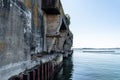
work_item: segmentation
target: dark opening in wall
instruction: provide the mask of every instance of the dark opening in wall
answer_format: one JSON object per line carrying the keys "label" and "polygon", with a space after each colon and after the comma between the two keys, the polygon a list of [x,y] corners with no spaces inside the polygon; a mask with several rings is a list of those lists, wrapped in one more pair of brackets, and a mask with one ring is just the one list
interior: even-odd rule
{"label": "dark opening in wall", "polygon": [[42,10],[43,10],[48,14],[60,14],[60,1],[58,0],[42,0]]}
{"label": "dark opening in wall", "polygon": [[60,31],[67,30],[66,26],[65,25],[63,21],[60,29]]}

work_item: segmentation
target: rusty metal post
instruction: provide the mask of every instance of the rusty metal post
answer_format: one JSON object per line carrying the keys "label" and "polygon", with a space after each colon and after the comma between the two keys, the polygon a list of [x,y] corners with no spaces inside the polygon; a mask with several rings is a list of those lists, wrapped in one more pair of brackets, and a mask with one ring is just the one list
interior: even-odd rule
{"label": "rusty metal post", "polygon": [[43,63],[41,70],[42,70],[42,75],[41,73],[42,80],[44,80],[44,65]]}
{"label": "rusty metal post", "polygon": [[30,71],[29,74],[29,80],[33,80],[33,71]]}
{"label": "rusty metal post", "polygon": [[36,67],[34,71],[35,71],[35,80],[38,80],[38,72]]}
{"label": "rusty metal post", "polygon": [[33,80],[36,80],[36,72],[37,71],[33,70]]}
{"label": "rusty metal post", "polygon": [[40,72],[40,68],[39,66],[37,70],[38,74],[38,80],[40,80],[40,75],[41,77]]}
{"label": "rusty metal post", "polygon": [[47,80],[47,62],[45,65],[45,80]]}
{"label": "rusty metal post", "polygon": [[23,73],[23,78],[20,80],[28,80],[28,75],[24,74]]}
{"label": "rusty metal post", "polygon": [[20,80],[25,80],[23,79],[23,75],[24,74],[20,75]]}
{"label": "rusty metal post", "polygon": [[47,64],[47,71],[48,75],[47,73],[48,79],[46,80],[49,80],[49,76],[50,74],[49,69],[50,71],[49,66],[49,61]]}

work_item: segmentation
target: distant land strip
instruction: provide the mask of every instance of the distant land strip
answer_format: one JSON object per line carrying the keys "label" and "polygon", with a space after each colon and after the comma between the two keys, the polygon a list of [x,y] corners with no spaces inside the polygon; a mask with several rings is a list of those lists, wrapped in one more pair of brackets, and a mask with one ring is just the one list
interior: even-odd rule
{"label": "distant land strip", "polygon": [[98,52],[99,53],[110,52],[114,52],[116,51],[82,51],[84,52],[88,52],[93,53],[94,52],[94,53]]}

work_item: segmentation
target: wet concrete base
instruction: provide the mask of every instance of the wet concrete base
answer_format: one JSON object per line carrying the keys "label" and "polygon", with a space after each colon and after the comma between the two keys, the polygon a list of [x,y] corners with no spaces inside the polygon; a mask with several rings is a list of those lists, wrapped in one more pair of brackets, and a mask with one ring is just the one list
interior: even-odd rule
{"label": "wet concrete base", "polygon": [[[26,70],[23,72],[10,78],[9,80],[49,80],[53,79],[55,74],[59,71],[62,66],[63,59],[63,55],[61,54],[48,54],[50,55],[46,55],[40,56],[36,55],[36,57],[34,54],[35,59],[37,59],[42,63],[40,64],[39,64],[36,66],[30,69]],[[37,57],[39,58],[36,58]]]}

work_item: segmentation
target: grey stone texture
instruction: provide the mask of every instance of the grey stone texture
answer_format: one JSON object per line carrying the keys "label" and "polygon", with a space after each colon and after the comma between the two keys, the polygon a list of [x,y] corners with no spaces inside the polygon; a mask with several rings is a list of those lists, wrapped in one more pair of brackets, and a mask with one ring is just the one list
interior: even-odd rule
{"label": "grey stone texture", "polygon": [[[12,76],[16,75],[39,64],[41,64],[41,61],[45,62],[49,61],[49,58],[48,57],[44,57],[39,60],[39,58],[37,61],[32,60],[32,55],[44,54],[44,52],[48,54],[53,54],[52,58],[55,55],[52,53],[56,53],[60,54],[63,53],[63,55],[65,54],[69,54],[71,51],[72,44],[73,38],[73,34],[69,31],[70,17],[67,15],[65,15],[62,7],[61,3],[58,4],[58,2],[56,4],[61,7],[58,9],[56,9],[56,7],[53,9],[48,10],[50,9],[46,6],[43,10],[43,5],[42,0],[0,0],[0,78],[3,80],[7,80]],[[58,1],[61,2],[59,0],[55,0]],[[50,3],[48,4],[53,4],[51,3]],[[50,11],[53,10],[52,12]]]}

